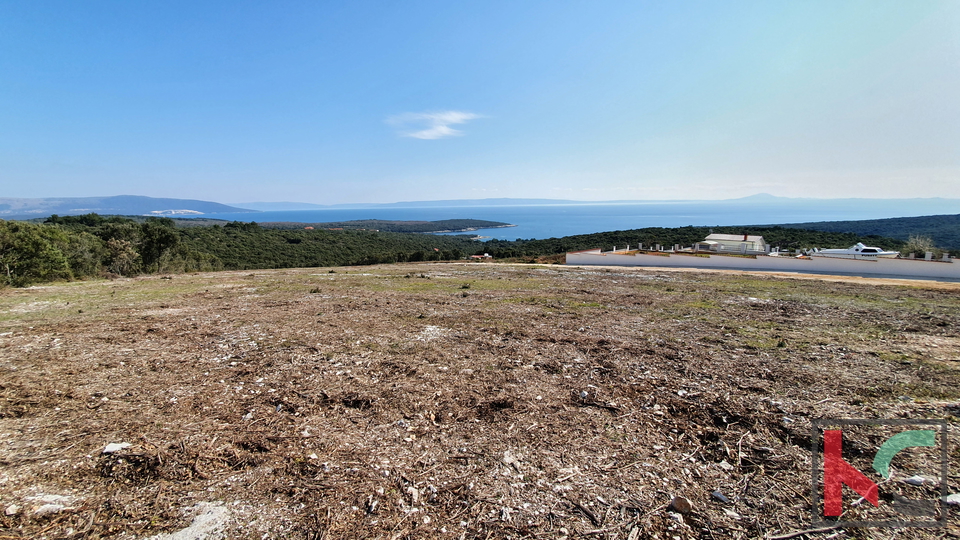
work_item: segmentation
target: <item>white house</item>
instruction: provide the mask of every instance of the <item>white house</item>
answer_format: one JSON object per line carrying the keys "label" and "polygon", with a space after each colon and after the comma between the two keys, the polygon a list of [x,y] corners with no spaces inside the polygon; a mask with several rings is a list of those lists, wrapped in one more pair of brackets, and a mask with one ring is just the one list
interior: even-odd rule
{"label": "white house", "polygon": [[696,244],[695,249],[701,250],[731,253],[767,253],[769,249],[762,236],[745,235],[715,234],[711,234],[703,241]]}

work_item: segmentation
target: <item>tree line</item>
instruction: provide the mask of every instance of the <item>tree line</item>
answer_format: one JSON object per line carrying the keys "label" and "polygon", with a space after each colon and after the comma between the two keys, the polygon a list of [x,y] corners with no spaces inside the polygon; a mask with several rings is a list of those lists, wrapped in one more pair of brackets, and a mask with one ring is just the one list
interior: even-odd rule
{"label": "tree line", "polygon": [[360,265],[384,263],[453,260],[487,252],[499,259],[545,256],[585,249],[661,244],[690,246],[712,232],[732,234],[761,234],[770,245],[785,249],[846,247],[860,241],[886,249],[901,250],[906,243],[902,240],[850,233],[814,231],[780,227],[713,227],[648,228],[535,240],[493,240],[482,242],[465,235],[435,235],[359,230],[266,229],[255,223],[229,222],[222,225],[179,227],[171,218],[153,217],[132,219],[124,217],[89,214],[78,216],[52,216],[41,223],[0,220],[0,285],[19,287],[49,281],[157,273]]}
{"label": "tree line", "polygon": [[479,243],[466,236],[440,236],[353,230],[289,230],[265,229],[255,223],[229,222],[223,225],[178,228],[173,219],[158,217],[142,219],[87,214],[79,216],[52,216],[41,223],[0,220],[0,285],[19,287],[47,281],[157,273],[176,273],[201,271],[356,265],[411,261],[456,260],[476,251]]}
{"label": "tree line", "polygon": [[930,249],[941,249],[949,251],[960,251],[960,214],[955,215],[938,215],[868,220],[802,223],[785,225],[787,227],[834,232],[848,232],[856,234],[873,234],[885,236],[909,242],[919,239],[928,243]]}

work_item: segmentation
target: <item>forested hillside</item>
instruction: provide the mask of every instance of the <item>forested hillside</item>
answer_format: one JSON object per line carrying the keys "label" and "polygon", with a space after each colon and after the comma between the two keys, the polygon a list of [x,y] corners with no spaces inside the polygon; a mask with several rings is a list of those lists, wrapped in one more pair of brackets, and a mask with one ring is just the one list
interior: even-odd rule
{"label": "forested hillside", "polygon": [[955,251],[960,250],[960,214],[955,215],[941,215],[854,221],[839,221],[802,223],[783,225],[783,227],[833,232],[846,232],[862,235],[876,235],[885,236],[902,240],[908,240],[912,237],[920,236],[929,238],[934,246],[944,249]]}
{"label": "forested hillside", "polygon": [[483,247],[466,236],[441,236],[346,230],[270,230],[253,223],[228,222],[224,225],[177,228],[173,220],[166,218],[150,218],[140,221],[115,216],[109,217],[90,214],[81,216],[52,216],[43,224],[0,220],[0,285],[24,286],[39,282],[97,276],[122,275],[127,276],[145,273],[173,273],[211,270],[353,265],[405,261],[422,261],[458,259]]}
{"label": "forested hillside", "polygon": [[182,243],[189,248],[215,256],[226,269],[278,268],[356,265],[397,262],[459,259],[478,248],[479,242],[470,240],[466,237],[382,232],[358,230],[287,230],[265,229],[254,223],[230,223],[222,227],[197,227],[180,230]]}

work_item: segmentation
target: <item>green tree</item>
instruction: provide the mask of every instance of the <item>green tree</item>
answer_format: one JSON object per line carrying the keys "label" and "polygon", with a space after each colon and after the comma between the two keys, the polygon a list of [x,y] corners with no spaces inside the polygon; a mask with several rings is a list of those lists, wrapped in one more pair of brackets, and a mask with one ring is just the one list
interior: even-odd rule
{"label": "green tree", "polygon": [[164,221],[158,218],[150,218],[147,222],[140,224],[140,240],[139,251],[144,271],[149,272],[155,272],[159,271],[160,262],[166,252],[176,247],[179,243],[180,237],[175,228],[174,222],[168,218]]}
{"label": "green tree", "polygon": [[128,240],[114,238],[108,241],[106,246],[108,251],[109,257],[108,269],[114,273],[126,276],[133,275],[138,271],[140,256]]}
{"label": "green tree", "polygon": [[931,237],[918,235],[911,235],[908,240],[903,249],[902,256],[913,254],[917,257],[924,257],[927,252],[932,252],[934,257],[939,258],[943,251],[935,247],[934,242]]}
{"label": "green tree", "polygon": [[67,236],[61,231],[27,223],[7,221],[0,221],[0,268],[2,275],[0,283],[18,287],[26,286],[32,283],[72,278],[67,258],[54,242],[66,242]]}
{"label": "green tree", "polygon": [[94,235],[84,231],[68,234],[67,242],[61,249],[67,258],[70,269],[74,277],[97,276],[103,268],[103,262],[107,255],[107,250],[103,242]]}

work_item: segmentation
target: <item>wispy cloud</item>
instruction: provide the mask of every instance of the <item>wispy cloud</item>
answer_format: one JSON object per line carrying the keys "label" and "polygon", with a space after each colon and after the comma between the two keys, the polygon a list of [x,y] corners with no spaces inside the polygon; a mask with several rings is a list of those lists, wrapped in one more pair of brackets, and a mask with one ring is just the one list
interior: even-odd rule
{"label": "wispy cloud", "polygon": [[436,112],[414,113],[405,113],[389,117],[386,122],[403,130],[399,132],[400,136],[428,140],[432,140],[464,135],[463,132],[449,127],[452,125],[463,124],[471,120],[482,118],[482,115],[461,111],[438,111]]}

